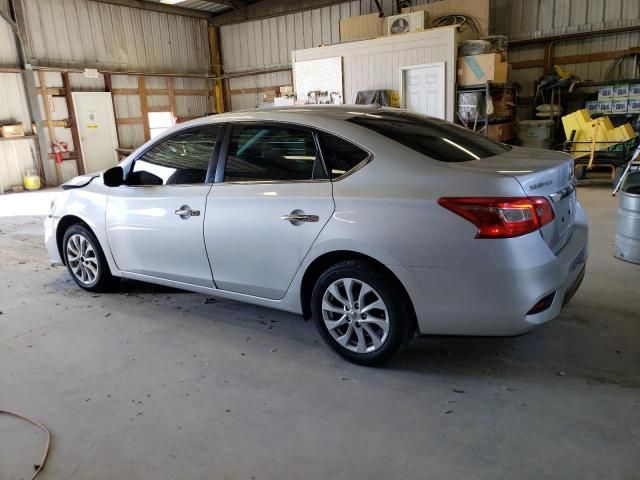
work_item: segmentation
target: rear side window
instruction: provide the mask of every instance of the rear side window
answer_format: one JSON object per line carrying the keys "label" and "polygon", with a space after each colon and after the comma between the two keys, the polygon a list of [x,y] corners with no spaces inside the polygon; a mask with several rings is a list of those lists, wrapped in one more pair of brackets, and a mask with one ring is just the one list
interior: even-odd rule
{"label": "rear side window", "polygon": [[358,165],[369,157],[369,153],[348,141],[336,136],[326,133],[318,133],[324,159],[332,179],[338,178],[352,170]]}
{"label": "rear side window", "polygon": [[277,125],[238,124],[233,126],[227,154],[224,178],[224,182],[243,181],[299,181],[325,178],[321,163],[318,158],[314,137],[310,131]]}
{"label": "rear side window", "polygon": [[445,121],[404,112],[383,112],[374,114],[365,114],[353,117],[346,121],[365,127],[433,159],[444,162],[462,162],[481,159],[498,155],[507,151],[510,147],[474,133],[463,127]]}

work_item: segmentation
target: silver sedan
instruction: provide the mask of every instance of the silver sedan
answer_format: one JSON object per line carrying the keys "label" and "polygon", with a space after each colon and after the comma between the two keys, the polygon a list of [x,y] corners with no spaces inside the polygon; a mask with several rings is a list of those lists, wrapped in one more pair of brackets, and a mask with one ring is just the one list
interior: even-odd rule
{"label": "silver sedan", "polygon": [[446,122],[393,109],[348,106],[247,111],[220,115],[180,124],[139,148],[118,166],[101,173],[78,177],[67,183],[45,222],[46,246],[54,264],[65,264],[75,283],[87,290],[106,290],[121,276],[298,313],[313,319],[323,340],[341,356],[360,364],[377,364],[387,359],[417,334],[475,335],[517,335],[555,318],[577,289],[584,274],[588,248],[586,216],[576,198],[572,158],[562,153],[505,146]]}

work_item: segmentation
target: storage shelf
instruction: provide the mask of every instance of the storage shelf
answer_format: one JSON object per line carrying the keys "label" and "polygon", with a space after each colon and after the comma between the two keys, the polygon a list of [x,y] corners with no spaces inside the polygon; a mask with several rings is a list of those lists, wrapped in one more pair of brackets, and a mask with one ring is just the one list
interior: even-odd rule
{"label": "storage shelf", "polygon": [[31,135],[20,136],[16,137],[0,137],[0,141],[13,141],[26,140],[33,139],[37,138],[37,135],[35,135],[31,134]]}

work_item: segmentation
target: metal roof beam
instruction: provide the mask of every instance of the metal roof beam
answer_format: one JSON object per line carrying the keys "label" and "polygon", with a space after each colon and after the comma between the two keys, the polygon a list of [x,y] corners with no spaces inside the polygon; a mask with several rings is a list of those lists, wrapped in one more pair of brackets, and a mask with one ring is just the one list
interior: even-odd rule
{"label": "metal roof beam", "polygon": [[263,0],[252,4],[249,4],[242,8],[237,9],[219,14],[214,14],[211,18],[211,24],[216,26],[271,17],[293,13],[317,8],[339,3],[344,3],[345,0]]}
{"label": "metal roof beam", "polygon": [[[95,2],[111,4],[151,11],[205,19],[209,19],[211,15],[207,12],[159,3],[142,0],[91,0]],[[222,1],[220,2],[211,2],[214,3],[223,3]]]}

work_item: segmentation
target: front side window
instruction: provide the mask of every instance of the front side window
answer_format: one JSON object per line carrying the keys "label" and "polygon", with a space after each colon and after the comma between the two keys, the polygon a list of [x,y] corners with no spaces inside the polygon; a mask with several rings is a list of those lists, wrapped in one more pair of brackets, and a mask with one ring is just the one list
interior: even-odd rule
{"label": "front side window", "polygon": [[253,181],[297,181],[319,179],[324,178],[324,171],[318,157],[313,135],[310,131],[284,126],[275,125],[237,124],[232,128],[227,155],[224,177],[224,182]]}
{"label": "front side window", "polygon": [[334,179],[342,176],[349,172],[369,157],[369,153],[361,148],[348,141],[334,135],[322,132],[318,134],[324,159],[330,174],[330,178]]}
{"label": "front side window", "polygon": [[365,114],[352,117],[348,121],[374,131],[388,138],[436,160],[444,162],[461,162],[481,159],[498,155],[507,151],[510,147],[487,138],[455,124],[438,119],[404,112],[381,112],[374,114]]}
{"label": "front side window", "polygon": [[221,126],[206,125],[188,130],[165,139],[148,150],[135,160],[131,173],[127,177],[127,185],[162,185],[201,184],[206,182],[207,172]]}

